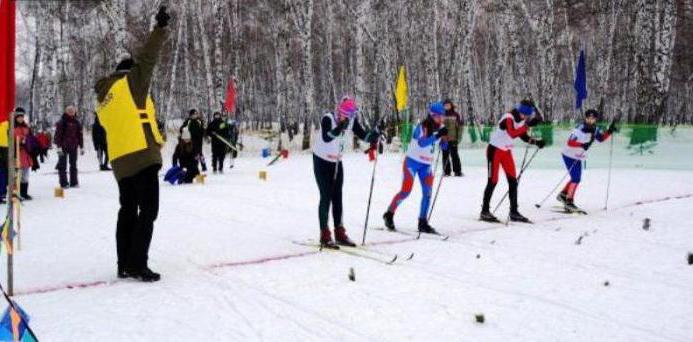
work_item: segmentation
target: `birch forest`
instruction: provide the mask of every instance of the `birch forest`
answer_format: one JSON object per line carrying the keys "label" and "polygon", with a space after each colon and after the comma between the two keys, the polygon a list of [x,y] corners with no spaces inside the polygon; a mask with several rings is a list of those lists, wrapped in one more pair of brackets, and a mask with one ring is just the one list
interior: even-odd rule
{"label": "birch forest", "polygon": [[587,57],[588,107],[602,108],[607,117],[620,115],[630,122],[667,124],[692,123],[693,114],[693,0],[504,0],[484,1],[462,0],[130,0],[90,1],[68,0],[60,1],[18,1],[18,104],[26,108],[34,122],[51,124],[69,103],[78,106],[86,121],[95,106],[94,82],[113,71],[119,57],[126,52],[135,53],[154,25],[154,16],[161,5],[167,6],[173,18],[169,24],[170,35],[158,64],[151,90],[161,121],[183,118],[192,107],[208,115],[221,109],[229,79],[235,78],[237,85],[237,118],[248,128],[299,126],[311,129],[321,114],[334,108],[334,103],[346,93],[356,97],[366,124],[379,118],[400,119],[394,108],[393,91],[399,65],[407,69],[410,114],[415,117],[425,112],[428,102],[451,97],[468,122],[487,123],[524,97],[533,96],[548,120],[558,121],[576,119],[574,82],[575,66],[581,49]]}

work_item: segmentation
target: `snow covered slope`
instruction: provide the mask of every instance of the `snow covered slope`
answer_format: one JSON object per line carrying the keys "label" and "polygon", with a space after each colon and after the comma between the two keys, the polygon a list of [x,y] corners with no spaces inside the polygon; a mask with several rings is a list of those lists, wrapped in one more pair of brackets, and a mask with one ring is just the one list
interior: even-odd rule
{"label": "snow covered slope", "polygon": [[[405,341],[691,341],[693,334],[693,267],[686,264],[686,254],[693,251],[693,230],[689,219],[693,201],[693,171],[614,169],[609,211],[603,211],[607,170],[587,169],[576,202],[591,213],[590,217],[566,216],[551,211],[552,199],[541,210],[534,207],[565,173],[563,169],[529,169],[520,183],[520,210],[537,224],[494,225],[477,221],[486,176],[484,167],[465,167],[465,178],[445,178],[431,224],[451,237],[448,241],[420,240],[378,230],[368,231],[368,242],[391,242],[370,247],[385,254],[416,255],[388,266],[371,260],[295,245],[292,241],[318,237],[317,194],[310,154],[298,154],[264,169],[267,160],[251,157],[240,158],[224,175],[209,175],[205,185],[161,186],[161,207],[150,254],[150,267],[162,273],[162,281],[152,284],[115,280],[115,227],[118,203],[116,183],[111,174],[98,172],[94,157],[89,154],[81,160],[81,188],[68,190],[64,200],[51,197],[57,181],[52,160],[30,179],[35,200],[24,205],[20,250],[15,257],[15,298],[32,317],[32,327],[43,341]],[[372,164],[361,153],[348,154],[345,161],[345,223],[352,238],[361,240]],[[401,155],[385,155],[379,162],[370,221],[371,227],[382,227],[381,215],[401,182]],[[419,184],[394,219],[402,230],[414,231],[420,196]],[[507,186],[502,178],[493,201],[498,201]],[[258,171],[267,169],[268,181],[258,180]],[[473,316],[484,313],[485,324],[476,323]],[[355,283],[348,279],[349,268],[355,270]],[[650,229],[643,229],[643,219],[651,219]],[[504,217],[508,207],[500,208],[499,217]],[[484,153],[477,149],[462,154],[480,154]]]}

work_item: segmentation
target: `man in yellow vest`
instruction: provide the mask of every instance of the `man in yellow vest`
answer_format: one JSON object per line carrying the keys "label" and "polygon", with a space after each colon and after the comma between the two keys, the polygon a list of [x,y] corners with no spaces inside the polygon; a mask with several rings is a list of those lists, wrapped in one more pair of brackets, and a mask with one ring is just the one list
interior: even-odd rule
{"label": "man in yellow vest", "polygon": [[98,81],[95,88],[98,100],[97,115],[106,132],[109,158],[118,185],[120,197],[120,206],[116,231],[118,267],[118,278],[130,277],[146,282],[159,281],[160,275],[148,268],[148,253],[152,236],[154,222],[158,215],[159,203],[159,190],[158,173],[162,164],[161,148],[164,142],[159,132],[154,105],[149,92],[153,72],[160,52],[168,35],[167,25],[170,17],[162,6],[155,18],[157,23],[146,42],[134,59],[130,58],[122,59],[117,66],[115,73]]}

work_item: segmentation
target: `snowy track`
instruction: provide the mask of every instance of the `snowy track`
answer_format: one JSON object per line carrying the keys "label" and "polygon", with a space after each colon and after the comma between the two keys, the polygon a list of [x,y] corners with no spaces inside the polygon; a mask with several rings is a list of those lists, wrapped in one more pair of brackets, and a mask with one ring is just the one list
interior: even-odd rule
{"label": "snowy track", "polygon": [[[451,238],[447,241],[419,240],[370,229],[368,243],[384,254],[416,253],[414,259],[389,265],[338,253],[323,253],[290,242],[317,238],[317,188],[313,179],[310,155],[293,155],[269,168],[268,182],[259,181],[257,173],[267,161],[256,158],[238,159],[235,169],[207,177],[207,184],[174,187],[162,183],[161,208],[150,255],[152,268],[162,273],[162,282],[149,284],[115,280],[115,220],[117,212],[117,188],[111,174],[95,172],[94,158],[88,155],[81,164],[81,188],[67,191],[65,200],[51,198],[57,179],[49,163],[30,179],[34,200],[23,207],[22,249],[15,258],[17,300],[32,316],[32,327],[43,341],[187,341],[198,340],[225,341],[319,341],[331,339],[349,341],[453,340],[474,341],[690,341],[693,334],[693,266],[686,265],[686,252],[693,252],[693,231],[688,220],[693,203],[693,171],[615,170],[609,212],[603,212],[606,169],[587,169],[577,200],[591,216],[564,216],[550,211],[551,199],[542,210],[533,207],[563,175],[563,169],[529,169],[520,183],[521,210],[537,224],[491,224],[477,221],[485,178],[484,168],[465,167],[466,177],[445,179],[431,224]],[[353,239],[360,242],[371,168],[363,155],[356,152],[345,159],[345,223]],[[370,227],[382,226],[381,215],[401,184],[400,155],[387,155],[378,164]],[[418,185],[394,218],[400,229],[415,230],[420,194]],[[484,313],[487,322],[482,325],[474,322],[475,313]],[[506,186],[502,179],[493,202],[499,199]],[[356,282],[349,281],[346,274],[354,267]],[[649,230],[642,229],[645,217],[652,221]],[[499,218],[505,216],[508,207],[500,207]]]}

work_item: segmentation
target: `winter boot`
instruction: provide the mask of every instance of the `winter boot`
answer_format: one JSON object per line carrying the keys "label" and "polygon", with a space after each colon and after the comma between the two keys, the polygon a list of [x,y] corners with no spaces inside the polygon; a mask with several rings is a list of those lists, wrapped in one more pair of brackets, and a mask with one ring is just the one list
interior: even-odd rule
{"label": "winter boot", "polygon": [[482,221],[489,222],[500,222],[490,211],[486,210],[482,210],[481,214],[479,219]]}
{"label": "winter boot", "polygon": [[434,228],[429,225],[427,219],[423,218],[419,218],[418,225],[418,230],[420,233],[435,234],[437,235],[438,233]]}
{"label": "winter boot", "polygon": [[567,202],[567,194],[564,190],[557,195],[556,199],[563,204],[566,204]]}
{"label": "winter boot", "polygon": [[124,266],[118,265],[117,273],[117,277],[120,279],[123,279],[128,277],[127,273]]}
{"label": "winter boot", "polygon": [[517,211],[511,211],[509,216],[511,221],[516,222],[531,223],[531,221],[527,218],[525,217]]}
{"label": "winter boot", "polygon": [[573,199],[567,199],[567,200],[564,206],[564,210],[569,213],[577,213],[586,214],[586,212],[575,205]]}
{"label": "winter boot", "polygon": [[128,269],[124,272],[126,276],[144,282],[155,282],[160,280],[160,274],[154,272],[146,266],[144,268],[137,270],[132,269]]}
{"label": "winter boot", "polygon": [[335,239],[337,244],[339,245],[352,247],[356,247],[356,244],[347,236],[345,228],[342,226],[335,228]]}
{"label": "winter boot", "polygon": [[330,229],[328,228],[323,228],[325,229],[321,229],[321,233],[320,242],[321,248],[339,249],[339,246],[336,245],[332,239],[332,235]]}
{"label": "winter boot", "polygon": [[387,211],[383,216],[386,228],[390,231],[396,231],[396,229],[393,218],[394,218],[394,213]]}
{"label": "winter boot", "polygon": [[20,199],[23,201],[28,201],[34,199],[29,195],[28,194],[28,183],[20,183]]}

